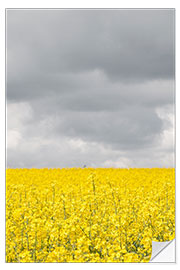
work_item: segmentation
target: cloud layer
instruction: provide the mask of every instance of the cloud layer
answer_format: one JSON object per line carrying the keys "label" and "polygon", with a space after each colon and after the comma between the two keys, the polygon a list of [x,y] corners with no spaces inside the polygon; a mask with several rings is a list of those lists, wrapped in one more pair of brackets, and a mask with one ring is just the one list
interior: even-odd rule
{"label": "cloud layer", "polygon": [[7,10],[7,166],[12,167],[80,167],[84,165],[96,167],[165,167],[174,166],[174,38],[174,9],[167,10]]}

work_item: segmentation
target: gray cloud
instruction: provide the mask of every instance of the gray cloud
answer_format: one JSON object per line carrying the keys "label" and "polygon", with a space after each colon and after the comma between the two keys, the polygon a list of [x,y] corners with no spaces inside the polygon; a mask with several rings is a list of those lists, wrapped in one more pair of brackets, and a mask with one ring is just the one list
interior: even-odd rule
{"label": "gray cloud", "polygon": [[[16,70],[24,72],[29,78],[30,73],[38,70],[44,74],[58,72],[74,72],[98,69],[103,70],[107,76],[122,80],[131,80],[159,78],[173,78],[174,74],[174,10],[142,10],[138,11],[132,10],[126,11],[122,10],[118,11],[58,11],[13,11],[9,10],[7,17],[7,30],[11,33],[7,37],[7,42],[9,50],[14,52],[8,56],[10,61],[13,66],[13,57]],[[20,54],[23,57],[19,58]]]}
{"label": "gray cloud", "polygon": [[7,10],[7,78],[8,142],[8,165],[18,167],[65,166],[79,166],[83,163],[87,163],[91,166],[134,166],[142,167],[167,166],[173,166],[173,117],[172,106],[174,102],[174,9],[166,10],[32,10]]}
{"label": "gray cloud", "polygon": [[133,150],[135,148],[142,147],[147,144],[152,142],[153,136],[161,130],[162,123],[155,113],[150,109],[143,108],[138,109],[138,108],[127,107],[126,110],[119,111],[115,113],[113,112],[96,112],[92,113],[86,112],[78,112],[71,114],[66,115],[64,114],[59,117],[63,120],[61,121],[58,127],[59,132],[71,137],[80,138],[84,140],[88,140],[101,143],[109,144],[116,149],[129,149]]}

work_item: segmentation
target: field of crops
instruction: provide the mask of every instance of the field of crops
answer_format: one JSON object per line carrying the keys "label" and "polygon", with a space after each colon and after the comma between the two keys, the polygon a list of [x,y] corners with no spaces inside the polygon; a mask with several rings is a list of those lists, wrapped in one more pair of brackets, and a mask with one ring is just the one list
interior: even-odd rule
{"label": "field of crops", "polygon": [[75,168],[73,169],[7,169],[6,176],[6,262],[147,262],[151,259],[152,241],[166,241],[174,239],[175,235],[175,169],[111,169]]}

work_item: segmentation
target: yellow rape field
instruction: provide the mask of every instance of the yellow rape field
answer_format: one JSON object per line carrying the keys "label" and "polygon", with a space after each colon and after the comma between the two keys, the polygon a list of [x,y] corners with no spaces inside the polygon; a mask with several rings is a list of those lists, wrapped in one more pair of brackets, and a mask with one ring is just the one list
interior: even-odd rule
{"label": "yellow rape field", "polygon": [[152,241],[166,241],[174,239],[175,235],[175,169],[112,169],[74,168],[72,169],[7,169],[6,178],[6,262],[147,262],[151,259]]}

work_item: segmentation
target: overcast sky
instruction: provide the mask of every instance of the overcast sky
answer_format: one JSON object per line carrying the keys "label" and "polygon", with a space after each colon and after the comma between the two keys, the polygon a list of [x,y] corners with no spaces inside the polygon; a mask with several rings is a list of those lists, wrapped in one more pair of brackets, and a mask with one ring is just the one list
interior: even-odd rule
{"label": "overcast sky", "polygon": [[61,167],[118,167],[174,167],[174,97],[175,93],[174,84],[174,9],[167,10],[7,10],[7,132],[7,167]]}

